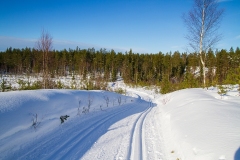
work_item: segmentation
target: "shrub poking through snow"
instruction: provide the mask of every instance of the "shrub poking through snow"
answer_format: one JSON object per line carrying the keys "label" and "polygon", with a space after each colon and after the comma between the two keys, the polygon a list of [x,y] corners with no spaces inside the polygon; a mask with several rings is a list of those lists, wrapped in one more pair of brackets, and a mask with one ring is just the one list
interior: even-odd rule
{"label": "shrub poking through snow", "polygon": [[81,100],[79,100],[79,104],[77,112],[77,115],[80,115],[81,114],[80,110]]}
{"label": "shrub poking through snow", "polygon": [[36,130],[38,126],[40,123],[38,120],[38,114],[36,113],[37,114],[32,114],[32,125],[35,130]]}
{"label": "shrub poking through snow", "polygon": [[4,92],[9,91],[12,89],[11,83],[7,82],[4,78],[1,78],[0,83],[0,91]]}
{"label": "shrub poking through snow", "polygon": [[66,121],[68,117],[71,117],[67,115],[63,115],[65,116],[60,116],[61,124],[64,123],[65,119]]}
{"label": "shrub poking through snow", "polygon": [[121,104],[122,99],[121,96],[118,97],[118,101],[119,107]]}
{"label": "shrub poking through snow", "polygon": [[114,91],[117,93],[122,94],[126,94],[126,90],[121,89],[123,88],[119,88]]}
{"label": "shrub poking through snow", "polygon": [[113,107],[115,104],[115,99],[113,99],[112,101]]}
{"label": "shrub poking through snow", "polygon": [[83,107],[83,109],[82,113],[87,114],[85,113],[89,113],[89,111],[90,107]]}
{"label": "shrub poking through snow", "polygon": [[106,102],[107,108],[109,104],[109,97],[108,96],[104,96],[104,98]]}
{"label": "shrub poking through snow", "polygon": [[225,87],[221,85],[219,85],[218,88],[218,93],[221,97],[221,100],[225,94],[226,96],[227,91]]}
{"label": "shrub poking through snow", "polygon": [[0,85],[2,93],[3,92],[5,91],[6,81],[4,79],[3,77]]}
{"label": "shrub poking through snow", "polygon": [[90,108],[93,102],[93,99],[90,95],[89,93],[88,98],[88,106],[87,107],[83,107],[82,113],[87,114],[85,113],[89,113]]}

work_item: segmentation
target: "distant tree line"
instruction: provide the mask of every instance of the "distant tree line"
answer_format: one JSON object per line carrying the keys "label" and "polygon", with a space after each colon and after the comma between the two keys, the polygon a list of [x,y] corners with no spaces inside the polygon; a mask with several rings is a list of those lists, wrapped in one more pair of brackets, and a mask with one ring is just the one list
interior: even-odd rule
{"label": "distant tree line", "polygon": [[[84,49],[79,48],[66,50],[66,49],[60,51],[56,50],[49,51],[47,57],[47,61],[43,61],[43,53],[36,49],[27,48],[19,49],[9,47],[4,52],[0,52],[0,70],[1,74],[7,73],[14,74],[37,74],[41,75],[44,71],[43,62],[48,64],[48,73],[52,78],[60,76],[73,75],[81,75],[83,79],[89,78],[94,81],[102,80],[106,82],[111,81],[116,81],[118,73],[123,78],[125,83],[133,85],[142,85],[140,86],[153,85],[160,86],[162,94],[172,91],[185,88],[199,87],[203,87],[203,82],[202,74],[203,70],[198,53],[181,53],[177,51],[164,54],[160,52],[156,54],[145,54],[133,53],[132,50],[125,53],[119,52],[117,53],[113,50],[108,51],[105,49],[95,50],[94,48]],[[228,52],[227,50],[213,51],[210,49],[206,54],[206,87],[218,84],[240,84],[240,50],[238,47],[234,50],[232,47]]]}

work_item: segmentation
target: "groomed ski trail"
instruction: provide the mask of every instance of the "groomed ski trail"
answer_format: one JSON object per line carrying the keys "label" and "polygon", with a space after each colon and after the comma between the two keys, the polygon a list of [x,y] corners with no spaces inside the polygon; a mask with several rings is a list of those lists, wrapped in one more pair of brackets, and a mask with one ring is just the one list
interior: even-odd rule
{"label": "groomed ski trail", "polygon": [[139,97],[132,103],[124,105],[125,104],[97,113],[90,113],[82,116],[83,120],[78,120],[78,116],[73,120],[60,125],[58,129],[34,140],[28,143],[13,154],[11,154],[5,159],[87,159],[114,159],[118,160],[125,159],[160,159],[164,160],[161,137],[159,134],[159,124],[157,123],[156,114],[158,112],[157,105],[152,103],[151,95],[144,94],[143,93],[131,91]]}
{"label": "groomed ski trail", "polygon": [[[141,113],[137,119],[136,120],[133,127],[133,132],[131,140],[131,145],[130,152],[129,150],[130,155],[129,159],[133,159],[131,160],[137,159],[142,160],[140,159],[145,159],[146,155],[145,137],[144,122],[147,115],[151,110],[153,108],[149,107],[148,109]],[[139,154],[136,154],[137,153]]]}

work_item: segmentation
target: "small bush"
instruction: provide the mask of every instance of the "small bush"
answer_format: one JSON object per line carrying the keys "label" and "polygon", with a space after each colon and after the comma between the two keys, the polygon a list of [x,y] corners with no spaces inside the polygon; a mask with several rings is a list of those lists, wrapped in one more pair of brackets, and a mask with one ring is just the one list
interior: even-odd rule
{"label": "small bush", "polygon": [[61,124],[64,123],[65,119],[66,121],[68,117],[71,117],[67,115],[63,116],[60,116]]}
{"label": "small bush", "polygon": [[227,92],[226,87],[225,87],[221,85],[219,86],[218,87],[218,93],[221,97],[221,100],[223,96],[226,95]]}
{"label": "small bush", "polygon": [[17,83],[19,84],[19,90],[32,90],[41,89],[42,87],[42,82],[40,81],[36,81],[32,83],[28,80],[29,81],[26,81],[19,79]]}
{"label": "small bush", "polygon": [[123,88],[118,88],[118,89],[114,91],[117,93],[122,94],[126,94],[126,90],[121,89]]}
{"label": "small bush", "polygon": [[109,97],[108,96],[104,96],[105,101],[108,108],[109,102]]}
{"label": "small bush", "polygon": [[58,89],[63,89],[64,88],[64,84],[59,80],[59,82],[58,80],[56,86],[57,88]]}
{"label": "small bush", "polygon": [[37,114],[32,114],[32,126],[36,132],[37,127],[41,124],[40,123],[38,120],[38,114],[36,113]]}
{"label": "small bush", "polygon": [[85,113],[89,113],[90,107],[83,107],[83,109],[82,113],[87,114]]}
{"label": "small bush", "polygon": [[80,112],[81,100],[79,100],[79,104],[77,114],[78,115],[82,114]]}
{"label": "small bush", "polygon": [[0,83],[0,88],[2,92],[8,91],[12,89],[12,88],[11,84],[8,83],[7,85],[7,82],[3,77],[2,80]]}
{"label": "small bush", "polygon": [[118,103],[120,107],[122,101],[122,97],[120,95],[118,98]]}

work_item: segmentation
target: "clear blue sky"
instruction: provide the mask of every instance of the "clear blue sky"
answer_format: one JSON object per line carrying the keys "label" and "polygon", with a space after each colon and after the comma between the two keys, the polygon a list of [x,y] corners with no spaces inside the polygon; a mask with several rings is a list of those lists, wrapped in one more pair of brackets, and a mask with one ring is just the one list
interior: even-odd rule
{"label": "clear blue sky", "polygon": [[[182,14],[188,12],[192,6],[193,0],[1,0],[0,5],[0,51],[5,51],[7,47],[21,48],[30,47],[35,47],[35,43],[40,36],[43,28],[50,33],[53,38],[53,48],[59,50],[71,48],[74,49],[78,46],[82,49],[95,47],[97,49],[101,48],[112,49],[124,52],[132,49],[134,53],[157,53],[160,51],[164,53],[171,51],[178,51],[182,52],[186,51],[187,41],[184,37],[187,33],[186,29],[183,23]],[[221,28],[218,30],[223,34],[223,38],[215,47],[219,49],[227,49],[240,47],[240,0],[220,0],[220,7],[225,9],[225,13],[221,23]]]}

